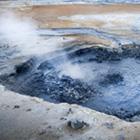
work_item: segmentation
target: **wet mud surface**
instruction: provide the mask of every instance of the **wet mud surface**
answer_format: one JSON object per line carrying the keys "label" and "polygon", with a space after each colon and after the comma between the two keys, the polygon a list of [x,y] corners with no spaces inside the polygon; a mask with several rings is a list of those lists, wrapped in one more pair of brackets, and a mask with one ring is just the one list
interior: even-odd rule
{"label": "wet mud surface", "polygon": [[[82,47],[89,43],[86,42],[82,44],[78,50],[72,49],[79,45],[78,44],[71,48],[60,51],[50,57],[40,56],[32,58],[25,62],[15,66],[15,71],[9,74],[0,75],[0,83],[1,83],[11,90],[19,93],[42,98],[48,101],[57,103],[64,102],[71,103],[69,104],[75,103],[84,106],[109,114],[114,115],[122,119],[129,120],[133,117],[140,114],[140,71],[140,46],[136,45],[132,47],[122,47],[118,49],[114,48],[115,49],[99,47],[94,45],[88,48]],[[74,72],[76,66],[77,75],[73,75],[73,70]],[[66,57],[63,52],[68,55]],[[70,66],[67,65],[69,62]],[[65,68],[68,67],[68,69]]]}

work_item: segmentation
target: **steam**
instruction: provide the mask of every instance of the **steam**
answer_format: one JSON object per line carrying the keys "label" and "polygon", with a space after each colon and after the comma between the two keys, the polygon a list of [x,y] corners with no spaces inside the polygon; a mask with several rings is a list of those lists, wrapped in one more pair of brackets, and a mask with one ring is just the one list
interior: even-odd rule
{"label": "steam", "polygon": [[[57,37],[45,38],[40,36],[39,33],[38,29],[35,22],[32,20],[28,18],[20,18],[13,13],[11,12],[5,12],[4,14],[0,16],[0,43],[4,45],[5,44],[9,46],[11,48],[8,48],[9,50],[12,49],[18,50],[20,52],[14,57],[21,56],[34,56],[46,54],[53,51],[60,49],[60,45],[61,47],[65,42],[69,42],[74,40],[71,38],[65,39],[62,37]],[[67,58],[67,54],[64,50],[65,59],[64,57],[66,63],[62,64],[59,68],[61,72],[60,76],[61,75],[66,75],[71,77],[75,79],[83,79],[85,74],[82,71],[79,65],[75,65],[71,63],[69,59]],[[47,33],[46,31],[46,34],[48,34],[51,32]],[[54,35],[56,34],[54,31]]]}
{"label": "steam", "polygon": [[37,40],[39,39],[37,35],[36,34],[36,27],[34,23],[33,22],[26,19],[23,20],[23,21],[16,17],[13,13],[8,12],[4,14],[0,17],[0,34],[1,34],[3,38],[1,39],[5,39],[2,41],[6,42],[5,41],[12,46],[14,46],[16,45],[20,47],[23,46],[28,46],[35,45]]}
{"label": "steam", "polygon": [[38,29],[35,22],[32,20],[28,18],[22,18],[22,19],[18,17],[13,13],[9,12],[7,12],[0,16],[0,34],[1,38],[0,40],[1,44],[7,44],[12,47],[15,46],[18,48],[15,48],[21,51],[21,54],[19,55],[39,55],[53,51],[59,48],[57,47],[60,46],[61,46],[64,41],[61,36],[61,38],[46,39],[40,36],[39,37]]}
{"label": "steam", "polygon": [[84,79],[85,77],[85,72],[81,70],[81,67],[77,64],[73,64],[69,61],[68,61],[62,65],[61,68],[61,73],[62,75],[66,75],[72,77],[74,79]]}

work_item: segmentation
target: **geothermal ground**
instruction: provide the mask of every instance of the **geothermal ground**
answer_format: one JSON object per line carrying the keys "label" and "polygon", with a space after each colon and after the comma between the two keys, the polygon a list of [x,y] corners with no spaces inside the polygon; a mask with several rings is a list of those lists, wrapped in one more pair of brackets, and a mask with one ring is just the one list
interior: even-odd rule
{"label": "geothermal ground", "polygon": [[[87,4],[68,4],[64,3],[60,5],[43,4],[33,5],[30,3],[23,3],[1,2],[0,11],[0,82],[1,86],[0,109],[0,127],[2,131],[0,131],[1,140],[15,140],[19,139],[32,140],[42,140],[47,138],[47,140],[65,139],[86,140],[139,140],[140,138],[139,132],[140,110],[140,44],[140,20],[140,5],[128,4]],[[45,107],[48,112],[43,112]],[[28,126],[29,121],[32,125]],[[45,115],[47,123],[43,122],[45,121]],[[42,121],[45,126],[42,127]],[[14,128],[11,131],[12,124]],[[16,125],[17,121],[20,124]]]}

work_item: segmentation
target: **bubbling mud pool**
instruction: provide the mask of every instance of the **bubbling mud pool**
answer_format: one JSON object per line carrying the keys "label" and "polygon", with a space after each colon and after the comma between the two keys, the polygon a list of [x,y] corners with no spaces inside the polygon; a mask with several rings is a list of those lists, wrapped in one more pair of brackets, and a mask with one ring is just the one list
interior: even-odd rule
{"label": "bubbling mud pool", "polygon": [[[13,59],[12,56],[13,55],[20,53],[17,47],[11,47],[8,45],[0,46],[1,53],[0,54],[0,84],[4,85],[7,89],[23,94],[31,96],[35,96],[51,102],[57,103],[66,102],[72,104],[78,104],[102,112],[119,117],[120,118],[129,121],[136,121],[135,117],[140,115],[140,55],[140,46],[134,43],[130,45],[123,45],[119,44],[120,38],[118,40],[118,36],[114,36],[108,35],[104,33],[93,30],[87,29],[82,30],[80,29],[70,29],[68,30],[65,29],[56,31],[54,30],[47,30],[40,31],[40,36],[45,36],[47,31],[50,39],[55,38],[50,42],[56,41],[56,38],[61,37],[68,35],[80,34],[81,35],[95,35],[100,36],[101,34],[104,39],[109,39],[113,41],[117,44],[118,42],[118,47],[114,48],[104,46],[89,42],[83,41],[73,41],[68,43],[64,43],[64,45],[61,49],[35,55],[28,53],[22,57],[21,54]],[[45,44],[38,44],[39,49],[37,49],[37,45],[31,52],[35,50],[38,51],[44,51],[45,47],[41,50],[41,45],[47,45]],[[26,41],[22,43],[26,46]],[[15,63],[18,59],[19,63]]]}
{"label": "bubbling mud pool", "polygon": [[[102,112],[113,115],[126,120],[131,121],[133,117],[140,114],[140,70],[140,50],[138,45],[132,48],[121,48],[122,50],[113,49],[98,47],[90,43],[91,47],[86,48],[87,42],[84,43],[80,44],[76,43],[74,47],[73,47],[65,50],[67,57],[63,54],[64,50],[54,53],[48,58],[44,56],[32,57],[26,61],[18,65],[13,66],[15,71],[8,74],[4,74],[0,75],[0,83],[7,87],[9,90],[15,91],[19,93],[38,97],[48,101],[57,103],[64,102],[71,103],[69,104],[75,103]],[[76,50],[74,48],[79,45],[81,47]]]}

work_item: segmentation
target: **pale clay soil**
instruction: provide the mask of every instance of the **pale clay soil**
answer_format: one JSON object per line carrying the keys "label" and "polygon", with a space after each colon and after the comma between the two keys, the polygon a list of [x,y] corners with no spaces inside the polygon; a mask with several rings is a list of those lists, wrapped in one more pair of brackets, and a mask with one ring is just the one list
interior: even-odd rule
{"label": "pale clay soil", "polygon": [[[128,38],[128,40],[134,39],[139,42],[139,26],[140,10],[140,6],[139,4],[135,5],[126,4],[122,5],[121,4],[107,5],[82,5],[78,4],[80,5],[47,5],[31,6],[33,5],[21,6],[15,8],[9,7],[8,6],[8,11],[13,11],[23,19],[26,17],[30,18],[35,21],[39,28],[89,28],[93,28],[99,31],[101,31],[106,32],[106,33]],[[113,43],[108,39],[104,39],[100,37],[92,36],[91,37],[87,36],[79,36],[78,39],[81,38],[89,41],[100,43],[107,45],[111,45]],[[7,8],[5,6],[1,6],[0,14],[1,13],[5,13],[5,9],[7,12]]]}
{"label": "pale clay soil", "polygon": [[[139,140],[140,136],[139,131],[140,133],[140,122],[134,123],[126,122],[119,119],[115,117],[111,116],[91,110],[87,108],[81,107],[77,105],[61,104],[56,104],[50,103],[34,97],[30,97],[21,95],[8,91],[1,88],[0,107],[0,125],[1,129],[0,134],[0,140],[19,140],[17,139],[24,140],[59,140],[57,139],[64,140],[68,139],[79,140]],[[87,127],[77,130],[73,129],[68,126],[68,120],[80,120],[89,123]]]}

